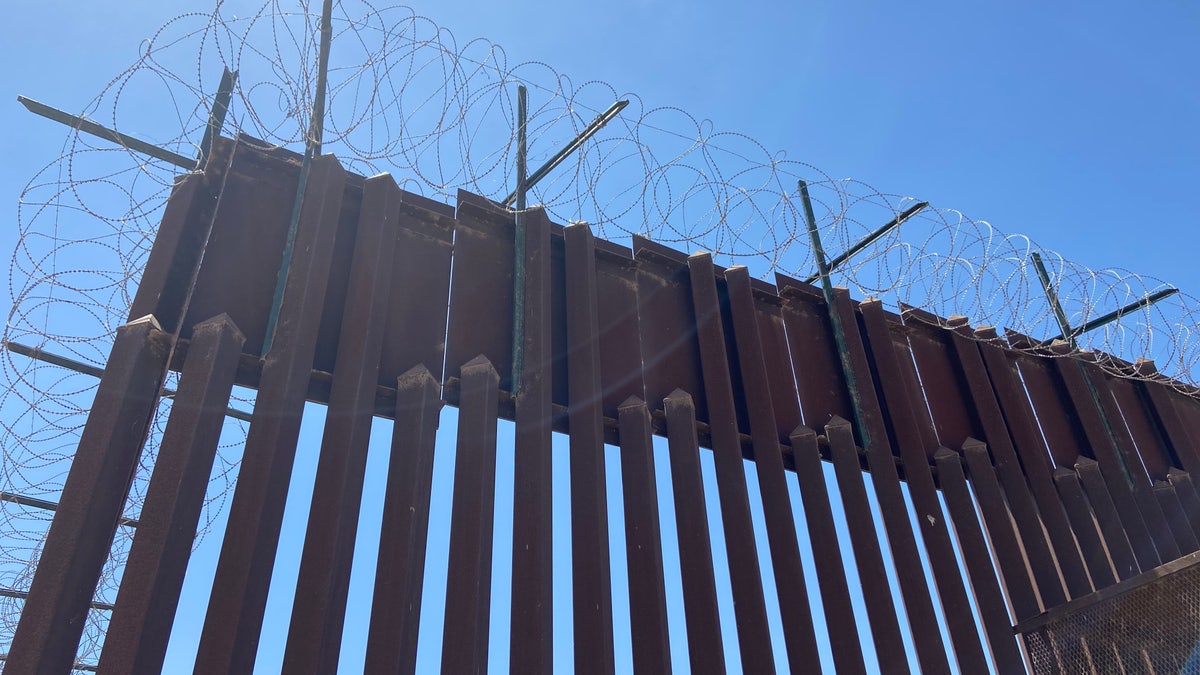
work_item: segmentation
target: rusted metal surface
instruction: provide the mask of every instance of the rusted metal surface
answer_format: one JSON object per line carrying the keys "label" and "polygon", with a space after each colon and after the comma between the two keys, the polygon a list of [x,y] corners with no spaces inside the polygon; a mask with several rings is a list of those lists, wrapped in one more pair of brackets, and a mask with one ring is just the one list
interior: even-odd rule
{"label": "rusted metal surface", "polygon": [[337,361],[321,445],[284,658],[284,668],[290,672],[332,672],[337,670],[366,464],[380,359],[383,347],[401,199],[398,187],[388,174],[367,180],[364,189],[342,324]]}
{"label": "rusted metal surface", "polygon": [[675,512],[689,651],[689,661],[693,672],[725,673],[724,656],[711,548],[695,420],[694,404],[690,395],[681,390],[676,390],[664,400]]}
{"label": "rusted metal surface", "polygon": [[265,359],[259,391],[230,510],[230,520],[238,526],[226,528],[196,660],[197,672],[247,672],[253,669],[300,427],[301,416],[316,345],[320,315],[330,264],[329,253],[340,217],[346,173],[331,155],[314,160],[298,228],[295,252],[284,295],[272,350]]}
{"label": "rusted metal surface", "polygon": [[1081,553],[1072,534],[1071,526],[1054,483],[1051,461],[1029,400],[1024,390],[1010,352],[1003,348],[995,331],[990,329],[976,329],[974,337],[979,338],[978,346],[996,401],[1002,413],[1014,449],[1019,459],[1019,466],[1028,484],[1069,594],[1077,598],[1093,590]]}
{"label": "rusted metal surface", "polygon": [[965,673],[987,667],[963,577],[954,550],[946,518],[941,507],[928,458],[929,454],[924,447],[911,399],[880,301],[867,301],[859,304],[863,341],[872,353],[896,449],[904,464],[906,478],[917,521],[929,560],[959,667]]}
{"label": "rusted metal surface", "polygon": [[630,621],[633,666],[636,673],[670,674],[671,666],[658,505],[649,412],[645,403],[638,398],[630,398],[619,409],[621,467],[626,553],[628,572]]}
{"label": "rusted metal surface", "polygon": [[[745,672],[771,672],[774,668],[773,651],[768,631],[764,596],[736,418],[733,389],[727,355],[726,337],[720,316],[720,305],[711,258],[706,254],[696,254],[688,259],[690,299],[695,314],[704,385],[709,403],[710,429],[730,574],[741,659]],[[649,372],[646,387],[650,390]]]}
{"label": "rusted metal surface", "polygon": [[417,365],[396,380],[397,399],[383,512],[364,671],[369,672],[415,673],[417,647],[423,591],[435,442],[441,407],[438,382],[424,365]]}
{"label": "rusted metal surface", "polygon": [[1101,467],[1096,461],[1089,458],[1080,458],[1076,465],[1076,471],[1089,501],[1119,579],[1124,580],[1141,572],[1136,554],[1128,539],[1119,513],[1108,491],[1107,483],[1101,474]]}
{"label": "rusted metal surface", "polygon": [[[515,419],[513,543],[512,594],[509,667],[519,672],[549,672],[553,656],[551,432],[570,432],[575,671],[615,672],[605,442],[621,444],[635,664],[646,672],[671,667],[651,434],[668,436],[692,669],[720,671],[729,634],[721,629],[707,513],[720,506],[742,670],[770,673],[782,648],[793,672],[822,667],[785,471],[797,471],[835,667],[842,672],[866,671],[832,503],[820,463],[822,440],[800,423],[825,429],[879,664],[886,671],[907,667],[903,633],[908,630],[922,671],[948,672],[953,658],[962,672],[1020,668],[1002,590],[1020,620],[1200,548],[1200,495],[1188,472],[1200,470],[1200,403],[1159,382],[1113,378],[1096,367],[1110,356],[1074,353],[1009,332],[1010,349],[991,331],[905,307],[903,320],[874,301],[853,302],[845,289],[830,289],[831,308],[816,287],[779,275],[775,287],[701,253],[690,256],[636,236],[630,249],[593,237],[585,224],[560,227],[537,208],[525,211],[523,337],[513,346],[514,213],[483,197],[461,192],[455,208],[401,190],[387,179],[347,175],[329,156],[314,163],[273,349],[260,359],[300,156],[244,138],[218,141],[207,172],[182,179],[173,191],[134,306],[161,315],[172,369],[197,369],[210,352],[202,319],[223,313],[246,334],[241,353],[222,357],[226,373],[183,376],[214,400],[228,396],[228,381],[259,390],[197,656],[197,672],[250,671],[254,665],[305,400],[330,405],[308,521],[285,656],[288,671],[337,669],[372,414],[396,418],[367,649],[367,670],[412,672],[415,667],[439,398],[461,408],[442,660],[445,671],[479,670],[488,662],[497,418]],[[162,571],[142,572],[150,539],[141,535],[126,574],[154,579],[143,587],[121,589],[104,658],[162,652],[177,592],[189,546],[161,541]],[[147,523],[169,522],[176,539],[195,528],[194,501],[212,457],[199,431],[186,442],[188,480],[152,481]],[[754,461],[768,540],[756,543],[744,461]],[[770,558],[783,632],[771,635],[760,569]],[[699,459],[712,447],[719,499],[704,496]],[[906,615],[898,616],[880,546],[888,542]],[[185,471],[166,447],[155,476]],[[514,346],[523,357],[519,391],[511,391]],[[864,489],[866,470],[880,508],[874,516]],[[1153,363],[1114,364],[1154,377]],[[981,523],[956,448],[965,454]],[[945,645],[935,602],[940,600],[951,645]],[[951,523],[963,547],[961,568],[950,536]],[[930,567],[917,549],[918,528]],[[84,498],[64,491],[63,504]]]}
{"label": "rusted metal surface", "polygon": [[551,253],[550,222],[542,208],[523,213],[526,239],[525,247],[524,323],[520,383],[515,402],[514,471],[515,475],[513,529],[510,667],[512,671],[524,673],[550,673],[553,669],[553,613],[552,469],[551,438],[552,434]]}
{"label": "rusted metal surface", "polygon": [[95,589],[110,548],[157,401],[169,357],[171,341],[151,315],[119,327],[73,462],[42,550],[42,560],[52,564],[38,564],[4,667],[12,672],[67,673],[71,669]]}
{"label": "rusted metal surface", "polygon": [[866,669],[858,634],[857,624],[850,596],[847,574],[843,562],[828,490],[822,468],[816,433],[806,427],[796,427],[790,438],[793,450],[806,523],[811,541],[821,597],[836,673],[865,673]]}
{"label": "rusted metal surface", "polygon": [[153,314],[168,333],[178,332],[189,298],[193,292],[195,277],[213,225],[213,216],[224,179],[235,153],[236,142],[225,138],[218,138],[205,172],[187,174],[176,179],[130,310],[130,320]]}
{"label": "rusted metal surface", "polygon": [[972,485],[1004,583],[1015,618],[1019,621],[1037,615],[1041,609],[1030,572],[1024,561],[1012,521],[1004,500],[986,445],[976,439],[968,439],[961,448],[969,469]]}
{"label": "rusted metal surface", "polygon": [[849,422],[839,417],[834,417],[825,428],[847,523],[879,668],[893,672],[909,672],[907,656],[891,591],[888,584],[881,548],[867,496],[857,451]]}
{"label": "rusted metal surface", "polygon": [[461,390],[448,566],[448,582],[446,592],[441,665],[444,673],[467,673],[486,669],[490,621],[496,458],[498,387],[500,376],[486,357],[480,356],[461,366],[460,374]]}
{"label": "rusted metal surface", "polygon": [[824,301],[817,289],[809,285],[782,275],[775,275],[782,302],[782,314],[804,422],[811,427],[823,427],[834,415],[848,420],[853,417],[853,408],[841,373],[836,349]]}
{"label": "rusted metal surface", "polygon": [[615,671],[612,618],[612,603],[603,419],[603,395],[601,379],[601,353],[598,323],[598,282],[595,271],[595,239],[586,223],[569,226],[564,232],[566,255],[566,292],[569,309],[566,319],[569,396],[569,430],[574,636],[574,665],[577,673],[611,673]]}
{"label": "rusted metal surface", "polygon": [[[855,309],[846,289],[838,288],[834,290],[835,301],[834,311],[840,314],[849,354],[849,362],[857,377],[863,423],[868,428],[870,441],[865,449],[875,494],[878,501],[911,631],[915,635],[914,644],[922,672],[949,672],[948,648],[943,644],[930,590],[902,491],[892,449],[892,442],[886,427],[869,360],[861,337]],[[970,647],[964,645],[966,661],[972,662]],[[977,635],[974,648],[979,648]]]}
{"label": "rusted metal surface", "polygon": [[1109,418],[1102,406],[1104,401],[1094,389],[1090,389],[1083,363],[1075,359],[1055,358],[1054,366],[1073,409],[1075,418],[1079,420],[1093,457],[1101,465],[1103,477],[1140,567],[1144,570],[1151,569],[1162,562],[1153,537],[1152,523],[1147,523],[1131,483],[1135,475],[1130,471],[1141,468],[1127,466],[1117,447],[1114,435],[1115,421]]}
{"label": "rusted metal surface", "polygon": [[[1108,552],[1097,528],[1097,523],[1075,470],[1060,467],[1054,471],[1053,477],[1074,534],[1086,563],[1094,587],[1098,590],[1113,584],[1116,580]],[[1131,551],[1127,551],[1131,559],[1132,555]]]}
{"label": "rusted metal surface", "polygon": [[754,300],[747,267],[737,266],[728,269],[725,274],[742,387],[749,416],[754,458],[775,579],[788,659],[793,672],[813,672],[821,668],[807,591],[782,457]]}
{"label": "rusted metal surface", "polygon": [[973,592],[980,614],[995,670],[1001,673],[1021,672],[1023,662],[1013,634],[1009,615],[988,550],[987,544],[966,481],[959,454],[942,446],[935,455],[941,487],[956,531]]}
{"label": "rusted metal surface", "polygon": [[1159,502],[1162,510],[1181,551],[1181,556],[1189,554],[1198,550],[1200,546],[1190,524],[1174,486],[1169,481],[1156,481],[1153,487],[1154,495]]}
{"label": "rusted metal surface", "polygon": [[100,672],[112,673],[157,672],[161,671],[222,428],[238,359],[244,338],[227,316],[222,315],[194,326],[191,354],[186,362],[149,483],[137,530],[123,574],[130,582],[121,584],[98,667]]}
{"label": "rusted metal surface", "polygon": [[[633,240],[637,271],[640,340],[642,355],[646,400],[652,412],[661,408],[663,399],[677,388],[687,391],[693,396],[699,422],[709,422],[707,395],[701,376],[701,346],[697,341],[697,329],[704,330],[714,321],[720,326],[719,308],[711,310],[713,314],[701,317],[694,313],[688,257],[635,235]],[[723,352],[720,357],[728,369],[727,357]]]}
{"label": "rusted metal surface", "polygon": [[[511,215],[479,206],[469,195],[460,192],[455,232],[453,276],[446,336],[446,366],[448,387],[456,385],[455,370],[481,354],[490,361],[500,377],[500,390],[511,392],[512,368],[512,312],[513,230]],[[452,404],[455,398],[452,393],[449,398]]]}

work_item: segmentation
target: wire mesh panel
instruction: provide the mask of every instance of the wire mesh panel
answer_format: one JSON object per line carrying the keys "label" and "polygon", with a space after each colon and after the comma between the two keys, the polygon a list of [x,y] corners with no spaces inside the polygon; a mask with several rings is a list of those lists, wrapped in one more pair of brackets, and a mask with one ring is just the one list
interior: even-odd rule
{"label": "wire mesh panel", "polygon": [[1074,601],[1017,626],[1028,651],[1034,675],[1066,673],[1194,673],[1200,666],[1200,554],[1191,554],[1114,586]]}

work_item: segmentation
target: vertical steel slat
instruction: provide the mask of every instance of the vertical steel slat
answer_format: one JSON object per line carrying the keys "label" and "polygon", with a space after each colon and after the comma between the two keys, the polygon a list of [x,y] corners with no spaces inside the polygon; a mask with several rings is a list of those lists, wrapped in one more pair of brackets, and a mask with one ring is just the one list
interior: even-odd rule
{"label": "vertical steel slat", "polygon": [[749,417],[755,467],[761,496],[788,657],[792,672],[816,672],[821,668],[791,503],[788,490],[755,306],[747,267],[735,266],[725,272],[741,381]]}
{"label": "vertical steel slat", "polygon": [[1121,417],[1127,426],[1132,445],[1151,480],[1164,480],[1172,462],[1162,431],[1153,419],[1136,381],[1122,377],[1113,377],[1105,375],[1104,377]]}
{"label": "vertical steel slat", "polygon": [[828,491],[823,472],[816,433],[806,427],[800,426],[795,429],[790,438],[806,523],[811,542],[823,609],[832,651],[835,673],[866,673],[865,665],[847,579]]}
{"label": "vertical steel slat", "polygon": [[706,383],[702,382],[703,369],[700,345],[697,341],[697,326],[701,325],[695,314],[689,280],[690,274],[686,256],[634,235],[633,240],[637,270],[638,331],[641,346],[646,400],[653,410],[676,388],[688,391],[693,397],[699,422],[709,421]]}
{"label": "vertical steel slat", "polygon": [[1102,475],[1102,467],[1096,461],[1082,456],[1076,465],[1076,471],[1093,510],[1106,546],[1112,559],[1119,579],[1125,580],[1145,570],[1141,569],[1136,554],[1129,540],[1121,518],[1108,490],[1108,483]]}
{"label": "vertical steel slat", "polygon": [[161,671],[204,500],[244,338],[228,317],[222,315],[196,325],[172,408],[161,442],[128,558],[98,666],[99,672],[114,673],[157,672]]}
{"label": "vertical steel slat", "polygon": [[1053,359],[1054,366],[1067,394],[1096,460],[1104,467],[1103,475],[1110,496],[1116,508],[1140,567],[1144,570],[1152,569],[1161,562],[1148,526],[1140,509],[1122,460],[1110,434],[1109,423],[1100,407],[1089,392],[1082,366],[1074,357],[1061,357]]}
{"label": "vertical steel slat", "polygon": [[977,672],[987,666],[967,591],[933,479],[927,451],[924,447],[895,346],[879,300],[867,300],[858,305],[863,324],[862,339],[871,352],[894,435],[894,443],[902,460],[911,498],[928,556],[959,666],[965,672]]}
{"label": "vertical steel slat", "polygon": [[[1055,373],[1053,360],[1025,351],[1015,351],[1009,355],[1017,365],[1019,375],[1026,389],[1039,426],[1044,438],[1054,466],[1073,468],[1078,458],[1083,455],[1086,444],[1078,417],[1071,409],[1060,380]],[[1017,350],[1031,350],[1034,344],[1030,339],[1011,331],[1006,331],[1007,341]]]}
{"label": "vertical steel slat", "polygon": [[612,618],[612,604],[602,406],[602,397],[597,285],[595,270],[595,240],[588,225],[581,222],[564,229],[566,263],[568,403],[573,576],[574,666],[577,673],[607,674],[615,671]]}
{"label": "vertical steel slat", "polygon": [[[1094,588],[1098,590],[1116,583],[1116,577],[1105,545],[1097,528],[1097,523],[1076,472],[1063,466],[1054,471],[1053,476],[1065,510],[1087,565]],[[1131,561],[1133,554],[1128,550]]]}
{"label": "vertical steel slat", "polygon": [[881,671],[896,672],[908,672],[908,660],[882,555],[881,546],[865,488],[860,461],[849,422],[835,415],[825,428],[851,542],[879,667]]}
{"label": "vertical steel slat", "polygon": [[824,301],[817,289],[784,275],[776,274],[776,280],[783,303],[782,312],[800,405],[806,425],[819,428],[835,415],[849,420],[853,415],[853,408],[840,366],[838,354]]}
{"label": "vertical steel slat", "polygon": [[333,156],[314,158],[298,227],[295,250],[287,280],[272,350],[265,357],[258,395],[230,510],[229,523],[222,545],[197,655],[196,672],[251,672],[255,660],[292,469],[317,338],[332,249],[344,193],[345,172]]}
{"label": "vertical steel slat", "polygon": [[491,589],[496,470],[497,417],[499,376],[487,357],[478,356],[461,367],[459,422],[455,467],[442,650],[442,672],[450,674],[483,673],[487,671]]}
{"label": "vertical steel slat", "polygon": [[1176,489],[1176,493],[1189,523],[1195,535],[1200,541],[1200,498],[1197,494],[1192,480],[1188,472],[1175,468],[1170,468],[1167,473],[1168,480]]}
{"label": "vertical steel slat", "polygon": [[1024,663],[1014,637],[1011,621],[972,499],[964,475],[961,456],[949,449],[942,446],[935,455],[940,483],[961,547],[964,563],[969,575],[996,671],[1002,673],[1022,672]]}
{"label": "vertical steel slat", "polygon": [[1108,422],[1112,441],[1120,457],[1129,481],[1134,500],[1160,559],[1164,563],[1176,559],[1181,555],[1178,543],[1175,539],[1161,505],[1152,490],[1152,479],[1148,474],[1140,451],[1135,445],[1122,411],[1118,407],[1106,376],[1096,365],[1080,361],[1084,377],[1089,381],[1099,400],[1101,413]]}
{"label": "vertical steel slat", "polygon": [[[1200,449],[1194,441],[1192,435],[1174,404],[1177,394],[1162,383],[1144,380],[1139,383],[1139,387],[1146,403],[1180,465],[1191,474],[1200,471]],[[1154,363],[1148,360],[1140,360],[1137,364],[1140,373],[1149,378],[1158,372]]]}
{"label": "vertical steel slat", "polygon": [[619,409],[622,487],[625,528],[633,666],[635,672],[669,675],[672,671],[667,620],[659,515],[649,414],[645,403],[637,397],[631,397]]}
{"label": "vertical steel slat", "polygon": [[677,533],[690,665],[693,672],[724,673],[725,669],[721,629],[717,603],[715,579],[697,436],[694,404],[690,394],[678,389],[664,400]]}
{"label": "vertical steel slat", "polygon": [[[957,364],[967,385],[968,397],[980,422],[987,446],[991,452],[993,465],[1018,531],[1044,607],[1054,607],[1067,602],[1066,580],[1060,575],[1025,475],[1022,469],[995,393],[984,364],[977,341],[959,332],[969,330],[964,324],[960,329],[947,331]],[[1077,573],[1069,582],[1081,595],[1091,592],[1091,587],[1081,568],[1066,568]]]}
{"label": "vertical steel slat", "polygon": [[774,671],[774,661],[766,615],[765,602],[736,416],[735,405],[720,305],[711,258],[706,254],[695,254],[688,259],[692,296],[704,386],[707,399],[714,460],[724,529],[742,666],[745,672],[765,673]]}
{"label": "vertical steel slat", "polygon": [[36,569],[5,663],[5,671],[24,673],[66,673],[71,670],[93,596],[112,543],[153,414],[173,343],[170,336],[162,331],[153,316],[147,316],[118,328],[104,374],[101,378]]}
{"label": "vertical steel slat", "polygon": [[177,334],[187,309],[187,299],[192,290],[203,253],[212,229],[219,194],[237,145],[233,140],[218,138],[204,172],[187,174],[177,178],[166,206],[130,310],[130,320],[153,314],[167,333]]}
{"label": "vertical steel slat", "polygon": [[435,443],[441,407],[438,382],[422,363],[398,378],[393,432],[388,470],[364,671],[372,673],[414,673],[423,589]]}
{"label": "vertical steel slat", "polygon": [[1062,503],[1054,484],[1049,454],[1037,427],[1029,400],[1024,392],[1012,362],[1004,350],[996,344],[998,338],[993,329],[976,329],[977,346],[997,404],[1000,410],[1019,463],[1013,463],[1013,474],[1021,467],[1052,547],[1069,594],[1073,597],[1079,597],[1093,590],[1080,552],[1071,533],[1071,528]]}
{"label": "vertical steel slat", "polygon": [[552,398],[551,297],[551,259],[550,222],[542,208],[522,212],[526,239],[524,248],[525,256],[524,314],[520,384],[515,400],[514,485],[510,669],[519,673],[550,673],[553,669],[553,622],[552,455]]}
{"label": "vertical steel slat", "polygon": [[285,671],[297,673],[333,672],[337,669],[364,478],[389,299],[401,199],[400,190],[390,175],[382,174],[365,182],[341,328],[337,357],[306,528],[283,663]]}
{"label": "vertical steel slat", "polygon": [[1020,621],[1036,615],[1041,611],[1028,568],[1021,554],[1021,546],[1014,531],[1014,525],[1008,510],[986,445],[976,439],[969,439],[961,448],[966,459],[977,501],[985,523],[992,550],[996,557],[1016,620]]}
{"label": "vertical steel slat", "polygon": [[1179,545],[1181,556],[1189,554],[1198,550],[1200,546],[1188,520],[1174,486],[1169,481],[1155,481],[1153,488],[1154,495],[1160,504],[1165,518],[1171,529],[1172,534]]}
{"label": "vertical steel slat", "polygon": [[886,429],[871,369],[860,334],[858,320],[846,288],[834,288],[834,311],[839,313],[849,352],[849,361],[856,375],[863,421],[867,425],[870,441],[865,449],[874,489],[880,508],[918,658],[923,672],[949,672],[948,650],[943,641],[923,563],[920,557],[904,497],[901,489],[890,438]]}

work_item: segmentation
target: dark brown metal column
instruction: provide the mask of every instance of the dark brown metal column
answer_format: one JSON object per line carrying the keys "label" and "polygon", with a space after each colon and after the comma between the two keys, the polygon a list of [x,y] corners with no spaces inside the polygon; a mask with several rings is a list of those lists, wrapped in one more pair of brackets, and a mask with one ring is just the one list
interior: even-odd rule
{"label": "dark brown metal column", "polygon": [[801,425],[791,434],[791,440],[793,455],[808,532],[811,541],[821,598],[833,656],[835,673],[867,673],[859,638],[844,565],[815,432]]}
{"label": "dark brown metal column", "polygon": [[1145,570],[1155,567],[1162,561],[1156,548],[1150,525],[1144,518],[1136,495],[1131,484],[1132,476],[1126,476],[1127,468],[1117,449],[1110,424],[1098,401],[1089,390],[1083,366],[1075,357],[1066,356],[1053,359],[1055,369],[1071,402],[1095,458],[1104,469],[1103,476],[1140,567]]}
{"label": "dark brown metal column", "polygon": [[[1116,579],[1106,548],[1097,528],[1097,523],[1078,477],[1074,471],[1063,466],[1054,471],[1053,478],[1072,527],[1072,531],[1078,542],[1087,565],[1094,587],[1098,590],[1114,584]],[[1133,567],[1132,552],[1126,549]]]}
{"label": "dark brown metal column", "polygon": [[1016,620],[1020,621],[1036,615],[1041,611],[1030,577],[1030,572],[1021,554],[1021,546],[1017,536],[989,455],[987,446],[976,439],[969,439],[963,445],[962,451],[966,459],[975,493],[1000,570]]}
{"label": "dark brown metal column", "polygon": [[5,664],[5,671],[20,673],[70,673],[89,608],[112,542],[154,411],[171,350],[171,339],[150,315],[119,328],[60,498]]}
{"label": "dark brown metal column", "polygon": [[930,465],[929,448],[925,448],[894,342],[880,300],[867,300],[859,305],[863,326],[863,338],[872,355],[894,436],[894,443],[902,460],[909,491],[946,619],[947,627],[954,645],[957,662],[962,672],[978,672],[987,666],[964,581],[950,536],[949,528],[939,500]]}
{"label": "dark brown metal column", "polygon": [[442,403],[439,397],[439,384],[424,365],[418,365],[398,378],[394,424],[381,528],[380,542],[364,671],[371,673],[415,673],[415,668],[423,589],[435,443]]}
{"label": "dark brown metal column", "polygon": [[781,450],[748,270],[742,265],[728,268],[725,274],[742,388],[749,417],[755,466],[760,490],[789,663],[793,672],[815,672],[820,670],[820,662],[791,504],[786,481]]}
{"label": "dark brown metal column", "polygon": [[521,215],[526,222],[525,262],[526,266],[522,371],[515,402],[515,479],[514,494],[510,662],[512,673],[551,673],[553,669],[553,623],[552,456],[551,289],[550,274],[551,264],[550,223],[543,209],[532,209]]}
{"label": "dark brown metal column", "polygon": [[858,573],[880,670],[899,673],[908,671],[908,661],[878,537],[865,488],[860,462],[850,423],[836,415],[825,428],[842,502],[846,517]]}
{"label": "dark brown metal column", "polygon": [[254,412],[230,510],[230,523],[223,541],[195,665],[196,673],[251,672],[255,660],[306,396],[343,195],[346,173],[333,156],[313,159],[272,349],[265,358]]}
{"label": "dark brown metal column", "polygon": [[[979,343],[971,337],[967,326],[963,325],[957,330],[948,331],[959,366],[962,370],[973,406],[992,456],[993,465],[1016,525],[1044,606],[1053,607],[1066,603],[1069,588],[1073,596],[1081,596],[1093,590],[1080,565],[1062,564],[1062,571],[1072,573],[1069,579],[1065,579],[1054,559],[1030,488],[1016,453],[1014,445],[979,350]],[[1071,560],[1069,548],[1066,561]]]}
{"label": "dark brown metal column", "polygon": [[1101,466],[1093,459],[1081,457],[1076,465],[1076,472],[1088,498],[1106,546],[1112,559],[1119,579],[1124,580],[1136,575],[1141,571],[1134,551],[1128,539],[1119,513],[1108,491],[1107,484],[1102,475]]}
{"label": "dark brown metal column", "polygon": [[963,472],[961,456],[949,449],[942,446],[935,455],[940,483],[961,547],[964,563],[969,575],[996,671],[1000,673],[1023,673],[1024,663],[1012,631],[1012,624],[980,524]]}
{"label": "dark brown metal column", "polygon": [[1200,539],[1200,498],[1197,494],[1195,487],[1190,475],[1187,471],[1172,467],[1167,473],[1168,480],[1175,489],[1178,498],[1194,534]]}
{"label": "dark brown metal column", "polygon": [[374,408],[399,223],[400,190],[390,175],[384,174],[365,181],[334,372],[301,558],[283,664],[288,673],[336,672],[339,658],[348,591]]}
{"label": "dark brown metal column", "polygon": [[499,377],[489,360],[480,356],[463,365],[460,372],[460,401],[458,439],[456,455],[442,652],[442,672],[448,674],[486,673],[488,661],[496,467],[497,415]]}
{"label": "dark brown metal column", "polygon": [[1155,481],[1153,488],[1154,495],[1159,502],[1164,515],[1181,550],[1181,556],[1197,551],[1200,546],[1188,520],[1174,486],[1169,481]]}
{"label": "dark brown metal column", "polygon": [[[834,288],[835,306],[833,310],[839,313],[851,364],[858,384],[861,413],[870,441],[865,449],[875,491],[885,528],[918,658],[924,673],[949,672],[948,651],[941,638],[940,627],[936,616],[923,562],[920,557],[905,500],[901,489],[890,438],[886,429],[870,366],[859,331],[858,321],[846,288]],[[976,638],[976,649],[981,649]]]}
{"label": "dark brown metal column", "polygon": [[672,672],[666,608],[659,515],[649,414],[643,401],[633,396],[619,408],[623,503],[625,525],[633,663],[635,672],[668,675]]}
{"label": "dark brown metal column", "polygon": [[765,604],[736,416],[731,377],[720,306],[711,259],[707,254],[695,254],[688,259],[693,307],[709,416],[709,420],[725,538],[742,666],[745,672],[765,673],[774,672],[775,667],[766,615]]}
{"label": "dark brown metal column", "polygon": [[1013,363],[1006,352],[999,344],[999,338],[993,329],[976,329],[977,347],[982,357],[995,399],[1000,409],[1019,462],[1013,466],[1022,469],[1056,558],[1068,591],[1072,597],[1079,597],[1091,591],[1092,587],[1080,553],[1071,534],[1070,524],[1054,483],[1050,457],[1038,428],[1029,400],[1024,391]]}
{"label": "dark brown metal column", "polygon": [[218,444],[244,337],[224,314],[195,326],[179,385],[149,483],[134,539],[123,573],[123,579],[106,634],[97,672],[107,673],[149,673],[161,671]]}
{"label": "dark brown metal column", "polygon": [[571,501],[574,640],[574,665],[576,673],[601,675],[615,672],[604,436],[603,432],[600,347],[594,239],[588,224],[569,225],[564,232],[566,261],[568,398]]}
{"label": "dark brown metal column", "polygon": [[681,390],[677,390],[664,400],[676,521],[690,663],[693,673],[725,673],[725,668],[721,629],[717,603],[715,580],[697,437],[694,404],[690,395]]}

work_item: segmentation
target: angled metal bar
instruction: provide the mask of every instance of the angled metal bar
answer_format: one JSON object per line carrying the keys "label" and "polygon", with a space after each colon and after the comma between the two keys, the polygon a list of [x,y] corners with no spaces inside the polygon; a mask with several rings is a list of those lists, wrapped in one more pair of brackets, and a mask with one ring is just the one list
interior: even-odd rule
{"label": "angled metal bar", "polygon": [[[551,171],[582,146],[583,143],[600,130],[629,104],[629,100],[622,100],[614,103],[604,112],[599,115],[572,141],[526,179],[518,183],[518,188],[508,195],[502,203],[505,207],[509,207],[518,199],[518,194],[533,187]],[[526,87],[520,86],[519,91],[523,91]],[[518,211],[523,207],[517,206]]]}
{"label": "angled metal bar", "polygon": [[[1078,336],[1108,324],[1128,313],[1140,310],[1179,292],[1178,288],[1169,288],[1157,292],[1104,315],[1086,323],[1081,327],[1071,330],[1070,335],[1072,339]],[[1065,333],[1054,337],[1051,341],[1055,340],[1066,339]]]}
{"label": "angled metal bar", "polygon": [[23,96],[18,96],[17,100],[29,111],[75,129],[112,142],[134,151],[169,163],[189,171],[195,170],[196,160],[153,145],[149,143],[105,127],[82,117],[73,115]]}
{"label": "angled metal bar", "polygon": [[1051,280],[1040,254],[1034,250],[1030,255],[1046,296],[1061,330],[1060,338],[1065,339],[1070,345],[1073,350],[1078,349],[1066,315],[1061,305],[1057,294],[1052,285]]}
{"label": "angled metal bar", "polygon": [[829,276],[829,270],[812,206],[807,184],[804,180],[799,180],[798,185],[806,219],[808,232],[816,261],[826,306],[846,384],[854,412],[854,427],[864,448],[870,447],[869,431],[865,422],[860,394],[853,367],[849,354],[844,327],[839,314],[835,309],[835,302],[833,289]]}
{"label": "angled metal bar", "polygon": [[[928,206],[928,202],[920,202],[907,209],[879,228],[868,235],[843,253],[837,256],[827,264],[827,273],[835,269],[844,262],[864,249],[875,241],[917,214]],[[820,278],[820,272],[806,277],[805,282],[811,284]]]}
{"label": "angled metal bar", "polygon": [[234,85],[237,79],[238,72],[225,68],[216,94],[200,147],[200,151],[195,164],[195,169],[202,169],[211,153],[212,145],[215,138],[219,136],[226,116]]}
{"label": "angled metal bar", "polygon": [[[3,342],[3,347],[15,353],[40,361],[99,378],[103,375],[104,369],[65,357],[37,348],[10,341]],[[251,414],[234,408],[226,408],[225,414],[230,417],[248,422],[252,419]],[[173,398],[177,392],[173,389],[169,388],[163,388],[161,393],[163,398]]]}
{"label": "angled metal bar", "polygon": [[[0,596],[24,600],[28,598],[28,592],[18,590],[10,588],[0,588]],[[96,602],[91,602],[90,608],[102,611],[113,611],[114,605],[110,603]],[[6,659],[0,658],[1,661]],[[76,667],[77,670],[81,668]]]}
{"label": "angled metal bar", "polygon": [[[0,501],[4,501],[33,508],[50,511],[56,511],[58,507],[58,503],[41,499],[4,491],[0,491]],[[137,528],[139,524],[137,520],[124,517],[118,518],[118,525]]]}

